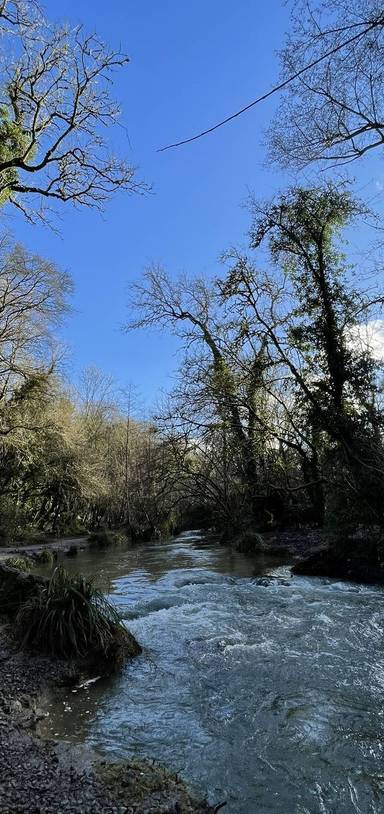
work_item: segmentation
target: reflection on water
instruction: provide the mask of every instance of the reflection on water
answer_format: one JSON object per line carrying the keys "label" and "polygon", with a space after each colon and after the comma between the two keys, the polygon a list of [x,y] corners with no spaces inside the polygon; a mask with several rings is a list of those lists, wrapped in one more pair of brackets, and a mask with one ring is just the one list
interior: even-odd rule
{"label": "reflection on water", "polygon": [[[383,727],[384,705],[384,654],[382,648],[383,619],[381,590],[312,579],[291,578],[287,567],[261,558],[253,560],[211,543],[206,545],[197,533],[188,533],[171,542],[128,551],[86,552],[65,565],[93,575],[106,587],[144,648],[144,654],[127,666],[121,675],[98,681],[72,693],[51,708],[47,734],[88,743],[95,749],[114,758],[136,755],[156,758],[181,773],[215,801],[227,799],[230,814],[315,814],[377,814],[384,811]],[[257,578],[268,572],[272,579]]]}

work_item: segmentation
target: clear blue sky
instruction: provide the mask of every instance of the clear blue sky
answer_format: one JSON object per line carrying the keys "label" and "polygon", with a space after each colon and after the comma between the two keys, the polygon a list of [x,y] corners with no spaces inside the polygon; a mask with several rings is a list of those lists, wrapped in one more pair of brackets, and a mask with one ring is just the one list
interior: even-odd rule
{"label": "clear blue sky", "polygon": [[273,101],[266,103],[198,142],[160,155],[155,148],[194,133],[247,103],[274,83],[280,71],[276,54],[288,25],[288,10],[281,0],[197,0],[189,4],[178,0],[113,0],[108,4],[104,0],[46,1],[47,18],[83,23],[86,29],[95,29],[110,45],[120,45],[131,56],[131,63],[122,75],[116,75],[116,96],[120,99],[129,138],[120,129],[116,144],[139,168],[139,174],[153,186],[153,196],[143,198],[119,194],[109,203],[102,218],[95,212],[63,210],[59,237],[45,228],[27,226],[18,216],[10,223],[13,233],[31,249],[50,258],[71,272],[75,283],[74,312],[62,333],[71,350],[68,372],[75,377],[80,368],[93,364],[112,374],[122,383],[134,382],[148,406],[170,383],[169,378],[176,365],[175,342],[165,335],[140,332],[124,336],[119,327],[127,318],[127,283],[139,277],[145,264],[153,260],[162,262],[173,275],[181,271],[211,275],[217,268],[217,259],[223,248],[243,240],[249,221],[242,205],[249,189],[265,197],[288,181],[280,172],[262,166],[264,157],[261,141],[274,107]]}

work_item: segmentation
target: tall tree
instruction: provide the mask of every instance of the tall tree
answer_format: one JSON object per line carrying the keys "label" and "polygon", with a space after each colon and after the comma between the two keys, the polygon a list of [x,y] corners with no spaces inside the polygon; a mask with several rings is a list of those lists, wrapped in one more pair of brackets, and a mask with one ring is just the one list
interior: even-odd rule
{"label": "tall tree", "polygon": [[186,434],[193,440],[201,460],[203,455],[207,461],[207,452],[218,429],[220,438],[231,444],[231,453],[236,461],[237,475],[242,489],[246,489],[250,513],[258,513],[264,487],[259,483],[260,463],[265,446],[270,438],[266,416],[265,382],[270,374],[270,364],[262,337],[250,336],[241,321],[235,320],[225,301],[218,280],[209,284],[201,279],[172,281],[162,268],[152,267],[146,272],[144,284],[135,285],[135,305],[139,316],[129,327],[145,327],[166,324],[181,340],[186,352],[178,384],[173,395],[171,411],[177,417],[181,437]]}
{"label": "tall tree", "polygon": [[145,187],[136,180],[133,167],[124,158],[114,155],[109,147],[110,136],[119,116],[119,107],[111,93],[113,73],[128,63],[128,56],[119,49],[108,49],[96,34],[85,35],[81,27],[54,26],[46,22],[36,3],[3,2],[0,7],[0,21],[3,25],[0,70],[0,202],[7,200],[20,209],[31,219],[42,216],[44,205],[64,202],[100,208],[115,190],[122,189],[132,192],[142,191]]}
{"label": "tall tree", "polygon": [[[53,332],[68,309],[68,297],[72,290],[72,283],[68,274],[61,271],[53,264],[29,253],[20,246],[4,238],[0,243],[0,405],[12,404],[15,398],[19,401],[30,385],[40,379],[44,379],[54,369],[58,354],[58,344]],[[8,432],[7,423],[2,425],[2,432]]]}
{"label": "tall tree", "polygon": [[382,520],[382,503],[384,483],[384,455],[382,439],[382,417],[375,398],[378,390],[377,368],[370,352],[354,340],[371,309],[384,301],[381,296],[371,297],[351,286],[348,263],[341,250],[340,230],[362,213],[361,207],[347,191],[330,184],[318,189],[295,188],[267,207],[254,204],[250,246],[258,251],[265,244],[280,275],[279,287],[285,294],[280,298],[275,294],[272,307],[263,307],[267,282],[250,264],[236,263],[227,283],[229,295],[237,298],[253,315],[254,330],[263,330],[268,340],[269,351],[280,363],[294,385],[295,403],[305,420],[306,428],[317,458],[322,435],[326,437],[338,455],[332,457],[331,467],[337,481],[346,487],[345,493],[372,520]]}

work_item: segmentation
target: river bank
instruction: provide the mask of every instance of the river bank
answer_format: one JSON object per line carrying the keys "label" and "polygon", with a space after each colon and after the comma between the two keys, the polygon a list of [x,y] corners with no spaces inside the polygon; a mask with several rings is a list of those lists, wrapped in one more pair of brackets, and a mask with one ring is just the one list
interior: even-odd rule
{"label": "river bank", "polygon": [[[220,541],[224,545],[246,555],[264,554],[268,556],[282,558],[292,565],[292,572],[297,575],[334,578],[364,584],[384,585],[384,545],[380,537],[375,534],[361,533],[336,544],[333,535],[323,529],[305,527],[265,531],[261,533],[250,531],[233,535],[228,539],[226,535],[211,531],[205,535],[207,541]],[[31,564],[49,562],[49,553],[54,559],[61,558],[74,557],[78,554],[94,548],[108,549],[117,545],[123,549],[137,548],[130,541],[113,543],[113,532],[106,532],[107,545],[95,543],[91,535],[79,537],[67,537],[26,544],[17,541],[12,545],[0,547],[0,563],[14,556],[21,557]],[[163,544],[161,540],[152,540],[142,544],[151,546]]]}
{"label": "river bank", "polygon": [[39,724],[45,715],[42,708],[50,694],[64,692],[81,680],[81,673],[78,665],[62,660],[39,656],[21,649],[14,640],[9,625],[3,620],[0,626],[0,811],[4,814],[38,814],[86,814],[151,814],[158,811],[167,814],[208,814],[213,808],[193,800],[185,784],[175,775],[158,765],[143,761],[100,762],[90,750],[39,736]]}
{"label": "river bank", "polygon": [[327,579],[292,576],[286,557],[241,554],[195,531],[157,544],[129,550],[85,551],[66,565],[100,581],[145,652],[127,665],[124,671],[48,702],[49,717],[40,723],[45,735],[95,750],[104,760],[156,759],[198,789],[198,795],[219,802],[226,800],[228,814],[270,814],[337,811],[346,814],[371,811],[376,814],[383,810],[384,792],[381,769],[382,759],[384,693],[382,647],[382,589]]}
{"label": "river bank", "polygon": [[236,550],[246,554],[259,553],[280,557],[284,555],[291,561],[292,573],[301,576],[322,577],[369,585],[384,585],[384,542],[379,529],[360,529],[355,532],[342,538],[323,529],[312,529],[306,528],[264,532],[263,534],[248,532],[234,539]]}
{"label": "river bank", "polygon": [[[256,532],[237,536],[233,534],[231,538],[222,537],[220,532],[210,531],[204,534],[207,541],[220,541],[226,546],[232,547],[240,552],[253,554],[263,551],[267,554],[278,555],[286,555],[295,559],[303,558],[327,546],[327,535],[320,529],[303,528],[283,530],[267,531],[260,534]],[[91,548],[108,548],[114,546],[96,546],[91,535],[78,537],[65,537],[52,540],[48,539],[29,544],[18,542],[5,546],[0,546],[0,562],[14,555],[22,556],[32,560],[39,557],[42,552],[51,551],[54,555],[71,556]],[[151,540],[140,544],[150,546],[162,544],[163,540]],[[119,544],[124,548],[133,548],[137,547],[127,540],[126,544]],[[241,544],[246,535],[249,545],[248,552],[246,547]]]}
{"label": "river bank", "polygon": [[78,550],[84,550],[90,546],[88,537],[84,536],[80,537],[68,537],[52,540],[48,540],[27,544],[20,542],[16,542],[9,545],[0,546],[0,561],[4,560],[13,555],[22,555],[28,558],[33,558],[39,555],[44,551],[48,550],[55,554],[62,554],[67,555],[76,548]]}

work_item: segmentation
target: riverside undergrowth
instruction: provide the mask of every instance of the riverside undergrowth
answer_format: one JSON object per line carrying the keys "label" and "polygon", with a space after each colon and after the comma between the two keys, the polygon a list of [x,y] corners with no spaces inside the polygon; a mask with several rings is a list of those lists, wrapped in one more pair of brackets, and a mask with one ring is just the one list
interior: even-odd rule
{"label": "riverside undergrowth", "polygon": [[83,662],[89,666],[93,665],[110,672],[119,668],[127,658],[132,657],[141,652],[140,646],[124,625],[117,610],[94,584],[79,574],[70,575],[62,566],[55,568],[50,578],[46,578],[24,573],[2,565],[0,587],[0,604],[2,612],[14,618],[14,634],[22,646],[56,657]]}

